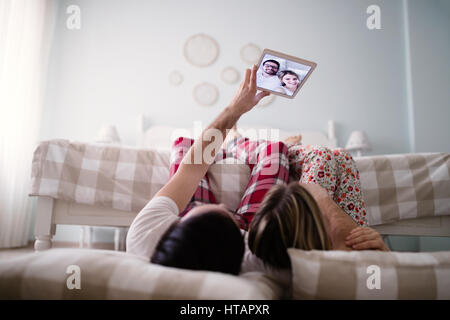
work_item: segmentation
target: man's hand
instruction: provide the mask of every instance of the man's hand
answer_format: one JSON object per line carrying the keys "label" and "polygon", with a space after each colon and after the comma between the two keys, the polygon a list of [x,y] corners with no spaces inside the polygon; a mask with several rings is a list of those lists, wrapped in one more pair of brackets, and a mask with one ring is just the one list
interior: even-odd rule
{"label": "man's hand", "polygon": [[352,230],[346,239],[346,245],[350,247],[354,250],[371,250],[386,251],[390,251],[382,239],[379,233],[375,230],[371,228],[367,227],[357,227]]}
{"label": "man's hand", "polygon": [[255,64],[252,69],[246,69],[245,73],[245,77],[238,91],[232,100],[229,106],[232,110],[240,115],[244,114],[250,110],[263,98],[269,95],[270,93],[266,91],[262,91],[256,94],[256,79],[257,67]]}
{"label": "man's hand", "polygon": [[[221,146],[229,130],[235,125],[241,115],[250,110],[264,97],[270,94],[264,91],[256,94],[256,74],[257,68],[255,65],[252,70],[247,69],[245,73],[245,78],[235,96],[231,102],[205,130],[199,138],[197,138],[193,145],[183,159],[178,170],[166,185],[159,190],[155,197],[160,196],[165,196],[171,198],[177,205],[180,212],[186,207],[201,180],[205,175],[211,163],[210,160],[214,160],[217,151]],[[196,153],[200,155],[199,159],[195,158]],[[208,150],[206,158],[204,151]],[[216,135],[218,131],[220,136]]]}

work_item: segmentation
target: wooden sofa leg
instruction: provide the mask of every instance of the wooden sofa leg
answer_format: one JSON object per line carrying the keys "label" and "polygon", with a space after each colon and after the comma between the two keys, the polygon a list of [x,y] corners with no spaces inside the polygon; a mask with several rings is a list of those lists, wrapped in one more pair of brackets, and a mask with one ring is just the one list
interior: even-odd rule
{"label": "wooden sofa leg", "polygon": [[38,197],[36,214],[35,229],[35,236],[36,240],[34,244],[34,250],[38,251],[50,249],[52,245],[52,238],[56,230],[56,226],[53,222],[53,207],[54,203],[52,198],[46,197]]}

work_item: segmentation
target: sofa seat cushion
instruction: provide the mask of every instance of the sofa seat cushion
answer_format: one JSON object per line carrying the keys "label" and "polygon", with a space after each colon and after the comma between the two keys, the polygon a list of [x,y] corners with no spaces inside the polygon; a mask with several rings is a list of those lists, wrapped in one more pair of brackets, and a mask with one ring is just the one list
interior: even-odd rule
{"label": "sofa seat cushion", "polygon": [[[152,264],[140,257],[123,252],[88,249],[53,249],[41,252],[34,252],[6,259],[0,262],[0,299],[164,299],[177,300],[234,299],[238,300],[255,299],[278,299],[282,294],[281,288],[269,277],[263,273],[255,272],[247,273],[237,276],[214,272],[178,269]],[[76,288],[78,273],[80,289]]]}
{"label": "sofa seat cushion", "polygon": [[292,265],[293,285],[293,299],[399,299],[403,300],[410,299],[450,299],[450,252],[431,252],[433,253],[362,251],[321,251],[317,250],[307,251],[296,249],[288,249]]}

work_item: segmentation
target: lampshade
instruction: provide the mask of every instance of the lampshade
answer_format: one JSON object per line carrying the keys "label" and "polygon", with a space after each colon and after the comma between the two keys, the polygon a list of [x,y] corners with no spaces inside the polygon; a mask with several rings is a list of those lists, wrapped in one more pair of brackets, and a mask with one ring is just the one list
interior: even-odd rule
{"label": "lampshade", "polygon": [[371,145],[367,135],[364,131],[353,131],[351,134],[346,146],[345,149],[349,151],[366,151],[371,150]]}
{"label": "lampshade", "polygon": [[120,139],[118,134],[117,129],[114,125],[106,125],[101,128],[95,140],[95,142],[104,143],[114,143],[118,144],[120,143]]}

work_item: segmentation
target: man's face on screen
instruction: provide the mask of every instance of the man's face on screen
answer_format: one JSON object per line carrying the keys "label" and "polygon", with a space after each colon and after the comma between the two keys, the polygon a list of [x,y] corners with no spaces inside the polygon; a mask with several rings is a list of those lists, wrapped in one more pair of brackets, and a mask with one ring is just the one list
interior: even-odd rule
{"label": "man's face on screen", "polygon": [[278,67],[277,64],[274,63],[269,61],[269,62],[264,63],[263,68],[264,72],[270,75],[276,75],[278,71]]}

